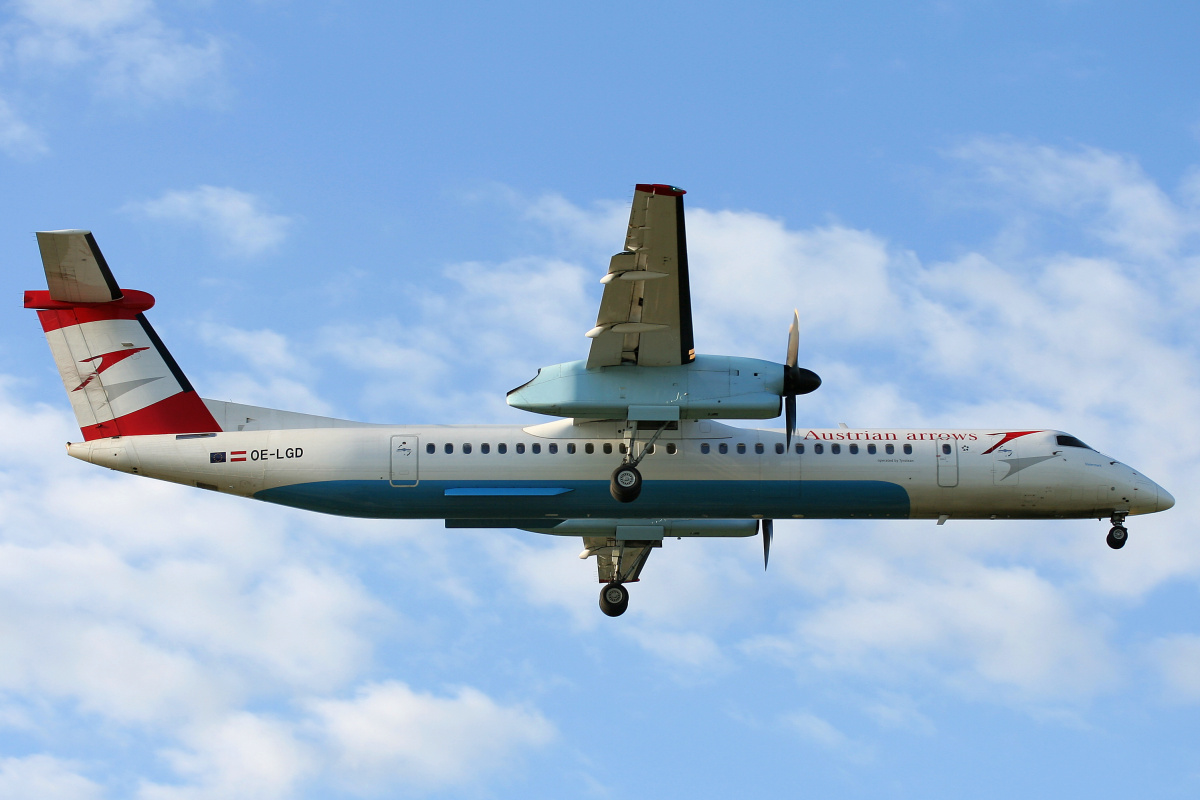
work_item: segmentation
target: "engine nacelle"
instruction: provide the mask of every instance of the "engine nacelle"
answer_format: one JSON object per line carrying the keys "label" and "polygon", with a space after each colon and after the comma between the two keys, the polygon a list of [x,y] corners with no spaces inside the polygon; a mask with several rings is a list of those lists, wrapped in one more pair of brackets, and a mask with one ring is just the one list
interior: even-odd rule
{"label": "engine nacelle", "polygon": [[759,359],[722,356],[698,355],[690,364],[648,367],[633,365],[610,366],[587,370],[585,361],[570,362],[542,368],[534,379],[507,394],[509,406],[541,414],[588,419],[619,419],[657,421],[688,419],[767,419],[779,416],[784,385],[784,365]]}

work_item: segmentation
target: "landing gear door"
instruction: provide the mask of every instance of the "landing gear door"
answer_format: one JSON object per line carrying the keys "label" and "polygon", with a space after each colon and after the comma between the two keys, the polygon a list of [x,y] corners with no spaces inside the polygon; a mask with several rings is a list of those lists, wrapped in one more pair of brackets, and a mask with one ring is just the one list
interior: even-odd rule
{"label": "landing gear door", "polygon": [[958,472],[958,449],[954,443],[940,441],[935,443],[937,458],[938,485],[942,487],[956,487],[959,481]]}
{"label": "landing gear door", "polygon": [[391,445],[390,464],[390,485],[400,487],[417,485],[419,478],[418,466],[419,454],[419,439],[417,435],[402,434],[392,436],[390,440]]}

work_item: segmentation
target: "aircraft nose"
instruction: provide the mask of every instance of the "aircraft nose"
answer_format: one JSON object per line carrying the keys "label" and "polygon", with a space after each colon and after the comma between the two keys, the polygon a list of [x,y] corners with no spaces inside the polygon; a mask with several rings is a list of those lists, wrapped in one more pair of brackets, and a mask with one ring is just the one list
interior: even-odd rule
{"label": "aircraft nose", "polygon": [[1175,504],[1175,499],[1169,492],[1160,486],[1158,486],[1156,511],[1164,511],[1172,508]]}

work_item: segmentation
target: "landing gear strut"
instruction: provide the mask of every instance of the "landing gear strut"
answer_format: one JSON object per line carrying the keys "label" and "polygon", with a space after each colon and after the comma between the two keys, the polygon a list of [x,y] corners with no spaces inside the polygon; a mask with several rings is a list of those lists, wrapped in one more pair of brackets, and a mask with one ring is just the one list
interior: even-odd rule
{"label": "landing gear strut", "polygon": [[627,450],[625,461],[613,471],[610,483],[610,494],[619,502],[628,503],[638,499],[642,486],[642,477],[636,467],[648,453],[650,448],[669,424],[664,422],[650,439],[642,448],[641,452],[635,455],[637,430],[637,422],[630,422]]}
{"label": "landing gear strut", "polygon": [[1113,549],[1119,549],[1123,547],[1127,541],[1128,533],[1124,525],[1126,514],[1117,512],[1113,514],[1110,520],[1112,524],[1106,540],[1109,547]]}
{"label": "landing gear strut", "polygon": [[629,601],[629,593],[622,583],[614,582],[605,585],[600,594],[599,604],[603,613],[611,617],[621,616],[627,609]]}

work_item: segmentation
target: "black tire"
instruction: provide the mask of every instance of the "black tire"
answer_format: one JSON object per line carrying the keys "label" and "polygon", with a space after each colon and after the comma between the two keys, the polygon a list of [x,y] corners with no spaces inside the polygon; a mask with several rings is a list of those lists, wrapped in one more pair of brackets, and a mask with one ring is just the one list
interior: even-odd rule
{"label": "black tire", "polygon": [[604,586],[600,594],[600,607],[603,613],[611,617],[621,616],[628,608],[629,596],[628,590],[620,583],[609,583]]}
{"label": "black tire", "polygon": [[1114,525],[1110,530],[1106,540],[1109,547],[1113,549],[1120,549],[1126,544],[1128,537],[1127,529],[1120,525]]}
{"label": "black tire", "polygon": [[640,493],[642,486],[642,477],[636,468],[627,464],[622,464],[616,468],[612,474],[610,485],[610,492],[614,499],[626,503],[636,500]]}

